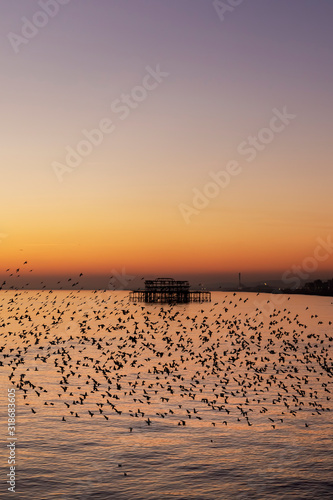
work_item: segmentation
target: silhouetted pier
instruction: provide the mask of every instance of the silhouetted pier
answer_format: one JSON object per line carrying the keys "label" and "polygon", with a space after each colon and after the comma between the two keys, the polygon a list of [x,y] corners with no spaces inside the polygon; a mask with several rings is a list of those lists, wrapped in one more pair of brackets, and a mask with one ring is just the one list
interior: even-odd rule
{"label": "silhouetted pier", "polygon": [[211,302],[211,293],[206,291],[196,290],[190,290],[190,285],[188,281],[177,281],[171,278],[159,278],[155,280],[145,280],[145,290],[130,291],[130,301],[137,301],[149,303],[178,303],[201,302]]}

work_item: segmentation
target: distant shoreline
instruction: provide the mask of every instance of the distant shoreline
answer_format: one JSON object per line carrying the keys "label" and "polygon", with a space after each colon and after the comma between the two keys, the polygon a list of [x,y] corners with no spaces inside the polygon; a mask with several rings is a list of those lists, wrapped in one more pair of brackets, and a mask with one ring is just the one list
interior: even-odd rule
{"label": "distant shoreline", "polygon": [[321,292],[310,292],[306,290],[302,289],[298,289],[294,290],[290,289],[272,290],[265,290],[245,289],[238,290],[240,289],[232,289],[214,290],[211,291],[215,291],[239,293],[252,293],[261,294],[284,295],[299,295],[316,296],[320,296],[333,297],[333,292],[327,292],[329,293]]}
{"label": "distant shoreline", "polygon": [[[291,289],[260,290],[254,289],[235,289],[229,288],[227,289],[222,289],[218,290],[214,289],[210,290],[206,290],[215,293],[215,292],[222,293],[247,293],[256,294],[279,295],[297,295],[312,296],[333,297],[333,292],[312,292],[302,289],[293,290]],[[0,288],[0,291],[7,292],[23,292],[27,291],[32,292],[92,292],[96,293],[99,292],[124,292],[128,293],[132,290],[117,289],[109,290],[111,289],[82,288],[78,289],[72,288],[10,288]]]}

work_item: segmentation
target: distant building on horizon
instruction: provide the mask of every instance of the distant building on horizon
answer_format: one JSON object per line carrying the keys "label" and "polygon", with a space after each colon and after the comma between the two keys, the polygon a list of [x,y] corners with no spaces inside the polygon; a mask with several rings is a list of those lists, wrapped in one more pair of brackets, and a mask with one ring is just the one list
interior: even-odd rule
{"label": "distant building on horizon", "polygon": [[311,282],[309,282],[305,283],[304,287],[300,289],[302,290],[306,293],[323,295],[327,295],[332,296],[333,294],[333,279],[331,279],[327,281],[323,281],[319,279],[316,280]]}
{"label": "distant building on horizon", "polygon": [[239,273],[239,277],[238,290],[243,290],[244,287],[241,280],[241,273]]}

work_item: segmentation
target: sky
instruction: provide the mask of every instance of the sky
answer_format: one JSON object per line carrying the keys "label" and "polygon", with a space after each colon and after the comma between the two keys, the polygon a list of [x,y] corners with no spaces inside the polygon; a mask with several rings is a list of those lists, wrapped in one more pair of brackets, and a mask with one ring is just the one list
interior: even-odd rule
{"label": "sky", "polygon": [[[0,276],[20,268],[20,279],[45,281],[82,274],[94,286],[103,286],[111,276],[151,277],[156,276],[183,276],[193,280],[234,282],[241,271],[248,281],[280,279],[299,268],[309,279],[333,277],[332,222],[332,198],[331,135],[333,120],[333,34],[332,29],[333,3],[325,0],[252,0],[237,1],[174,0],[0,0],[1,163]],[[119,285],[128,278],[117,278]]]}

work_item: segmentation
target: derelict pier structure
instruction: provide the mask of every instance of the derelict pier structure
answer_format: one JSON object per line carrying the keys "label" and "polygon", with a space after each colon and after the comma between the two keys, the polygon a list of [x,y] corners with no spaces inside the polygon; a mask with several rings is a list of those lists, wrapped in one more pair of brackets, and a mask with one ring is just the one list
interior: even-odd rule
{"label": "derelict pier structure", "polygon": [[159,278],[154,280],[145,280],[145,290],[130,291],[130,301],[134,302],[136,301],[150,303],[178,303],[201,302],[211,302],[211,292],[200,290],[190,290],[190,285],[188,281],[177,281],[171,278]]}

